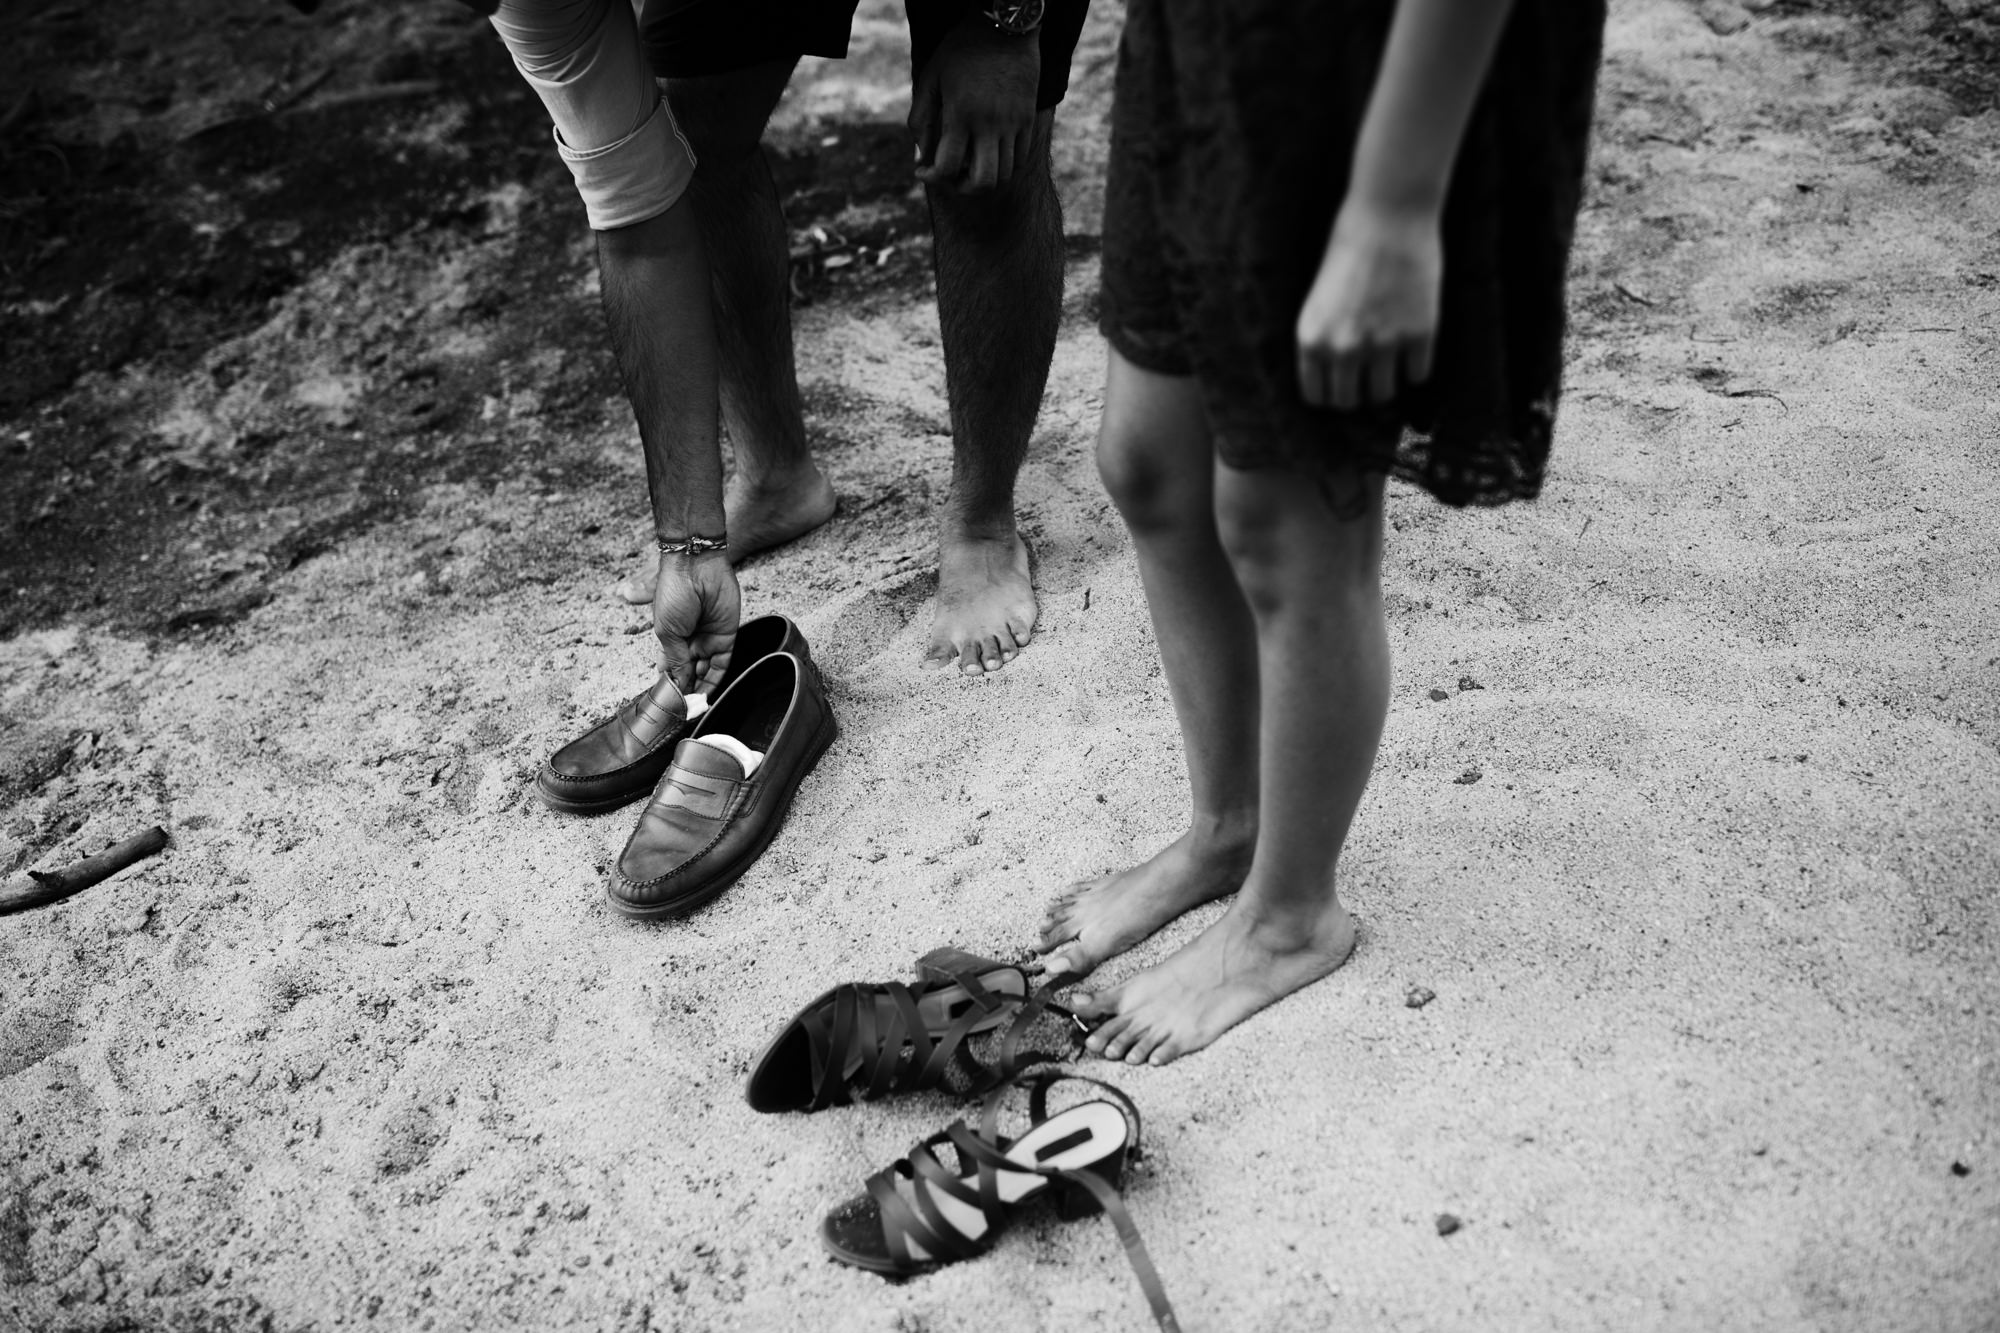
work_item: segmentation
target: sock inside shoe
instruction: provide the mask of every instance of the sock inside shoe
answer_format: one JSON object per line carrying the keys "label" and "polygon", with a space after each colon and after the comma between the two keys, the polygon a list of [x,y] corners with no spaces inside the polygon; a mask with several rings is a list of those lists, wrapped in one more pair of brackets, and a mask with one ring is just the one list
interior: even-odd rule
{"label": "sock inside shoe", "polygon": [[746,780],[755,774],[765,757],[764,752],[753,750],[732,736],[716,733],[693,738],[691,743],[704,745],[720,753],[728,755],[737,762]]}

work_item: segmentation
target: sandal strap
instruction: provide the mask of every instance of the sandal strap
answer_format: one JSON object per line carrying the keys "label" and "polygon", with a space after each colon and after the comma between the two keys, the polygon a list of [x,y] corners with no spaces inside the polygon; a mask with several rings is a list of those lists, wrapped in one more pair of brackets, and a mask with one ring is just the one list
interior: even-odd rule
{"label": "sandal strap", "polygon": [[[980,1253],[997,1230],[1005,1209],[998,1192],[998,1177],[993,1158],[1004,1162],[1004,1156],[976,1142],[960,1121],[930,1138],[898,1162],[868,1178],[867,1189],[877,1203],[881,1229],[892,1259],[906,1272],[918,1264],[909,1251],[912,1239],[922,1246],[933,1261],[968,1258]],[[974,1239],[954,1226],[938,1206],[934,1192],[946,1194],[980,1213],[988,1223],[981,1239]],[[974,1165],[976,1170],[970,1177],[943,1164],[933,1149],[948,1141],[961,1153],[961,1166]],[[909,1182],[907,1198],[897,1182]]]}
{"label": "sandal strap", "polygon": [[[1117,1230],[1127,1258],[1143,1290],[1162,1333],[1179,1333],[1179,1325],[1157,1269],[1151,1260],[1138,1229],[1116,1188],[1095,1172],[1009,1163],[1009,1169],[1024,1170],[1073,1182],[1086,1188],[1098,1201]],[[1112,1095],[1131,1126],[1131,1137],[1127,1151],[1129,1159],[1137,1160],[1142,1155],[1142,1120],[1136,1104],[1119,1088],[1102,1080],[1045,1067],[993,1090],[983,1102],[981,1117],[981,1138],[994,1140],[999,1106],[1010,1086],[1025,1086],[1030,1096],[1029,1121],[1038,1125],[1048,1118],[1047,1102],[1049,1089],[1062,1082],[1087,1083]]]}
{"label": "sandal strap", "polygon": [[1016,1051],[1027,1024],[1048,1005],[1049,986],[1031,997],[1003,1036],[1000,1068],[987,1068],[964,1045],[976,1026],[1014,1001],[982,984],[975,969],[960,966],[946,973],[971,1001],[945,1032],[934,1037],[922,1018],[916,993],[900,982],[846,984],[835,988],[831,1008],[819,1007],[804,1023],[811,1055],[812,1087],[811,1111],[852,1102],[857,1095],[870,1101],[888,1094],[927,1089],[941,1085],[954,1059],[967,1067],[976,1093],[1005,1082],[1020,1061]]}
{"label": "sandal strap", "polygon": [[[1018,1014],[1003,1035],[997,1064],[985,1072],[992,1082],[975,1085],[975,1091],[987,1091],[1013,1080],[1024,1066],[1066,1059],[1075,1052],[1023,1052],[1020,1048],[1030,1027],[1045,1012],[1056,1011],[1076,1022],[1075,1017],[1066,1007],[1053,1003],[1054,992],[1067,980],[1057,980],[1044,984],[1025,999]],[[1123,1094],[1112,1088],[1112,1092],[1123,1099]],[[1034,1118],[1042,1118],[1037,1110]],[[1073,1040],[1072,1047],[1080,1043]]]}
{"label": "sandal strap", "polygon": [[[892,1261],[906,1273],[917,1266],[909,1246],[914,1239],[933,1260],[964,1259],[980,1253],[999,1231],[1006,1209],[999,1193],[999,1171],[1030,1173],[1078,1185],[1093,1195],[1113,1224],[1161,1333],[1181,1333],[1163,1281],[1117,1188],[1094,1171],[1019,1162],[1008,1157],[996,1129],[997,1109],[1011,1082],[995,1089],[985,1100],[977,1134],[961,1119],[923,1142],[909,1156],[868,1178],[867,1189],[877,1203],[881,1229]],[[1090,1077],[1041,1068],[1020,1081],[1029,1088],[1031,1124],[1046,1121],[1048,1088],[1063,1082],[1087,1083],[1112,1094],[1131,1123],[1132,1135],[1126,1150],[1130,1158],[1139,1156],[1139,1113],[1130,1098],[1117,1087]],[[979,1240],[969,1237],[947,1219],[935,1201],[940,1192],[981,1213],[987,1225]],[[947,1167],[934,1150],[947,1142],[957,1151],[958,1169]],[[908,1199],[897,1187],[899,1181],[909,1181]]]}
{"label": "sandal strap", "polygon": [[1110,1094],[1118,1103],[1132,1130],[1128,1153],[1135,1160],[1142,1155],[1142,1118],[1136,1104],[1120,1088],[1099,1079],[1054,1068],[1044,1067],[1035,1069],[994,1089],[986,1095],[981,1111],[981,1136],[991,1139],[995,1137],[998,1113],[1005,1094],[1013,1087],[1025,1087],[1029,1094],[1029,1119],[1036,1125],[1048,1118],[1047,1097],[1049,1089],[1060,1083],[1076,1082],[1089,1084]]}
{"label": "sandal strap", "polygon": [[1122,1242],[1127,1259],[1144,1292],[1161,1333],[1180,1333],[1180,1327],[1161,1278],[1146,1249],[1143,1240],[1118,1191],[1098,1174],[1087,1170],[1071,1170],[1057,1168],[1050,1173],[1083,1186],[1094,1196],[1112,1222]]}

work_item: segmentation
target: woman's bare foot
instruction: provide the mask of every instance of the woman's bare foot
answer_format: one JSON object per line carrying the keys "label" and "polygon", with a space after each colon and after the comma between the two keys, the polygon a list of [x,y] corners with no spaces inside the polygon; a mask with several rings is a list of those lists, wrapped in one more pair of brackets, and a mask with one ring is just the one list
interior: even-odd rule
{"label": "woman's bare foot", "polygon": [[924,660],[941,665],[956,660],[962,673],[976,675],[998,670],[1029,643],[1038,614],[1027,546],[1011,525],[998,534],[973,532],[947,518],[941,531],[939,581],[931,638]]}
{"label": "woman's bare foot", "polygon": [[1095,881],[1074,885],[1050,903],[1043,921],[1038,952],[1046,956],[1046,973],[1086,975],[1103,962],[1132,947],[1192,908],[1238,891],[1249,869],[1256,844],[1254,825],[1243,833],[1199,837],[1191,830],[1144,863]]}
{"label": "woman's bare foot", "polygon": [[[830,483],[816,466],[810,464],[780,480],[767,479],[752,487],[739,472],[729,480],[724,497],[731,563],[738,563],[758,552],[793,540],[830,520],[837,507],[837,497]],[[657,580],[657,554],[643,556],[643,566],[618,584],[615,591],[622,600],[635,605],[651,604]]]}
{"label": "woman's bare foot", "polygon": [[1097,1055],[1127,1063],[1161,1065],[1205,1047],[1250,1015],[1332,973],[1351,955],[1356,939],[1356,920],[1332,897],[1316,919],[1305,922],[1258,920],[1256,907],[1247,908],[1241,895],[1224,916],[1165,961],[1100,994],[1076,997],[1071,1007],[1082,1017],[1099,1023],[1085,1044]]}

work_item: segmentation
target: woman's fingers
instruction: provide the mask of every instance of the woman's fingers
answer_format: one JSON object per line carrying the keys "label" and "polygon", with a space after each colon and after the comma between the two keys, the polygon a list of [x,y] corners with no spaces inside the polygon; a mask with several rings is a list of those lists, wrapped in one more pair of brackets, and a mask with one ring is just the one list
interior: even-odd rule
{"label": "woman's fingers", "polygon": [[1394,402],[1404,387],[1425,382],[1432,370],[1433,343],[1429,337],[1400,340],[1383,345],[1365,344],[1344,349],[1303,342],[1298,350],[1297,367],[1301,395],[1309,405],[1345,410]]}
{"label": "woman's fingers", "polygon": [[1433,361],[1434,339],[1430,334],[1408,340],[1404,348],[1402,356],[1404,371],[1408,384],[1424,384],[1430,377]]}
{"label": "woman's fingers", "polygon": [[1396,345],[1373,347],[1366,354],[1366,377],[1367,401],[1379,404],[1387,404],[1394,401],[1398,390],[1398,372],[1399,350]]}
{"label": "woman's fingers", "polygon": [[1300,393],[1307,403],[1314,406],[1326,407],[1331,405],[1327,366],[1329,355],[1326,349],[1302,343],[1298,349],[1297,364]]}
{"label": "woman's fingers", "polygon": [[1328,376],[1329,385],[1328,405],[1338,410],[1350,410],[1361,405],[1362,382],[1366,353],[1360,349],[1335,350],[1331,355]]}

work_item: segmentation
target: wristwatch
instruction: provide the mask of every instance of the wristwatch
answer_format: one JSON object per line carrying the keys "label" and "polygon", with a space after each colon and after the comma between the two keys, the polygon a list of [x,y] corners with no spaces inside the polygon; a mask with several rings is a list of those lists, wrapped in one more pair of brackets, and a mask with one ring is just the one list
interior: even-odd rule
{"label": "wristwatch", "polygon": [[987,0],[983,14],[999,32],[1007,35],[1022,36],[1035,32],[1043,22],[1046,0]]}

